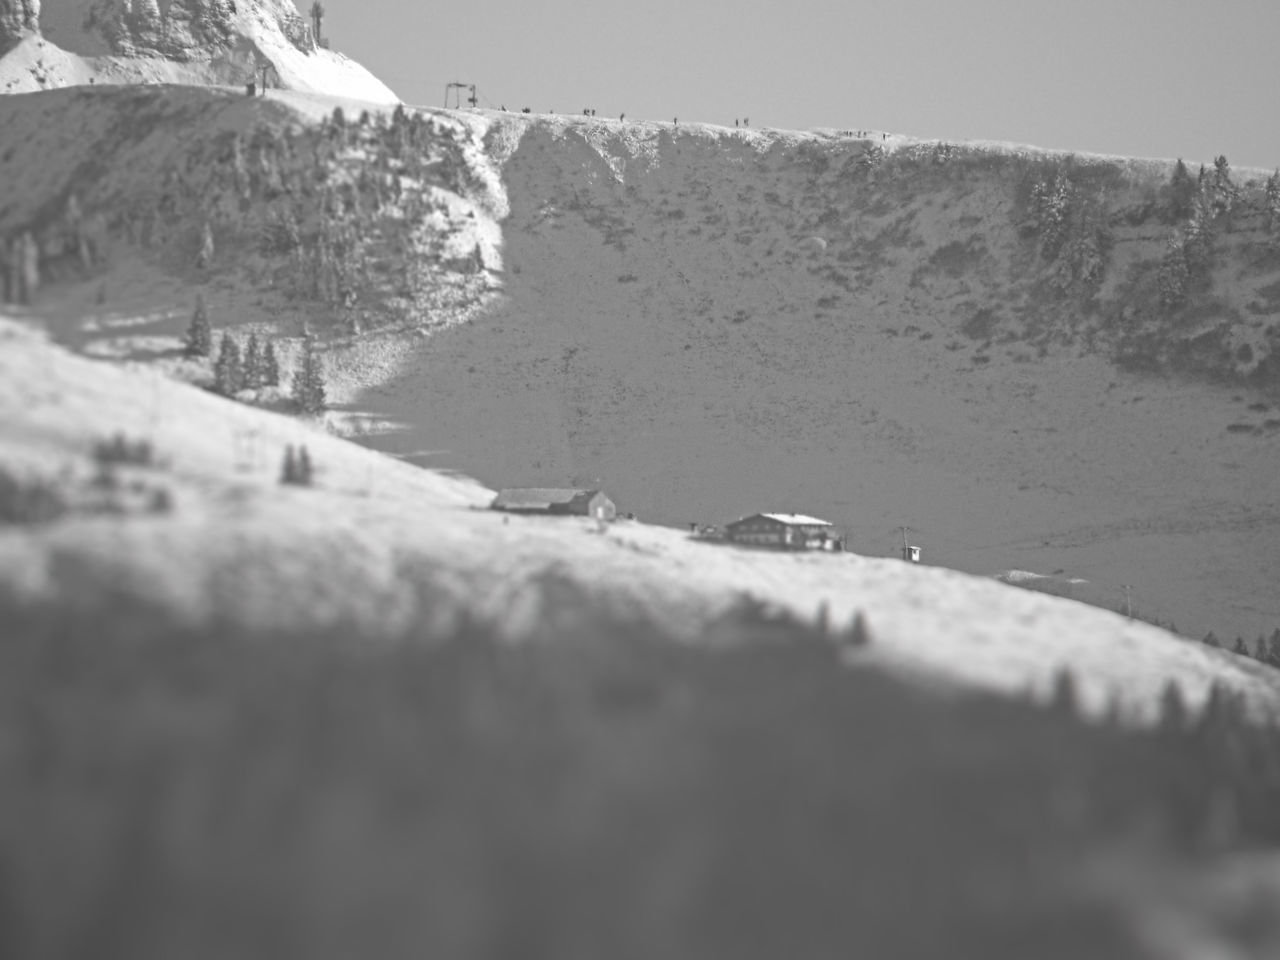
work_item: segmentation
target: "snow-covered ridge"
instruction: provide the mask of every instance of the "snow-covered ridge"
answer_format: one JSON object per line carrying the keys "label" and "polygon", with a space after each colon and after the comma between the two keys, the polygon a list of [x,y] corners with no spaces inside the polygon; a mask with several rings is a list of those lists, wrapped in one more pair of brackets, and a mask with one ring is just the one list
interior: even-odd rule
{"label": "snow-covered ridge", "polygon": [[0,59],[0,92],[17,93],[88,83],[171,83],[241,85],[253,79],[256,67],[269,63],[269,84],[286,89],[337,96],[374,103],[397,103],[398,97],[360,64],[317,43],[313,29],[289,0],[171,0],[167,3],[145,0],[126,5],[112,0],[44,0],[0,0],[0,51],[12,46]]}

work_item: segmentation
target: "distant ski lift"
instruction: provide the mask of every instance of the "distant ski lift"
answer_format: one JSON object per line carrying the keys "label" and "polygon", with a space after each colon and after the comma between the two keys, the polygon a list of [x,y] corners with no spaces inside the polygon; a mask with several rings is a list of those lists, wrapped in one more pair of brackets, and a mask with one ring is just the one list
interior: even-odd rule
{"label": "distant ski lift", "polygon": [[468,90],[470,94],[466,101],[473,108],[479,104],[476,85],[462,82],[450,82],[446,84],[445,107],[449,108],[449,101],[451,90],[454,94],[455,109],[461,109],[461,94],[463,90]]}

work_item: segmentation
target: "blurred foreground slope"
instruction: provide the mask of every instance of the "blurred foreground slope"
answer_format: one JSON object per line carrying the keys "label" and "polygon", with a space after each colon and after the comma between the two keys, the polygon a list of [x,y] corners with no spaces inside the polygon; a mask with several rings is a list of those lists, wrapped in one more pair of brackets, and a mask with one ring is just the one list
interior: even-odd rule
{"label": "blurred foreground slope", "polygon": [[[393,636],[406,628],[445,634],[464,621],[487,624],[503,636],[524,637],[549,624],[575,622],[578,595],[589,595],[613,615],[692,640],[702,637],[709,620],[734,606],[744,592],[815,623],[825,616],[835,640],[858,611],[865,615],[874,641],[862,655],[908,675],[1011,692],[1046,691],[1063,666],[1076,671],[1085,707],[1100,711],[1113,697],[1136,716],[1152,716],[1164,686],[1175,680],[1192,703],[1200,703],[1214,682],[1238,692],[1262,712],[1273,711],[1279,674],[1242,658],[1179,640],[1160,630],[1098,609],[947,570],[852,555],[779,555],[689,541],[680,531],[619,521],[602,530],[582,518],[524,519],[486,511],[491,493],[472,481],[416,468],[328,435],[317,425],[232,402],[141,368],[77,358],[18,324],[0,325],[0,446],[9,487],[51,504],[0,529],[0,571],[6,590],[21,601],[168,623],[260,630],[345,626],[366,637]],[[311,489],[279,485],[285,446],[306,446],[317,473]],[[149,453],[133,462],[110,455],[110,440],[121,434],[126,447],[146,441]]]}

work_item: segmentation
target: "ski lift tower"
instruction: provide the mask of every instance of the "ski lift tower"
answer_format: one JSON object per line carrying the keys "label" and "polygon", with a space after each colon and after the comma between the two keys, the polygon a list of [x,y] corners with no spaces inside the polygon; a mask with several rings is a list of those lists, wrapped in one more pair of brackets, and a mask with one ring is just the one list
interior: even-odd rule
{"label": "ski lift tower", "polygon": [[470,84],[459,82],[450,82],[446,84],[445,109],[449,108],[450,93],[452,90],[455,101],[455,109],[460,109],[462,100],[461,93],[464,89],[469,91],[469,96],[466,101],[472,108],[478,106],[477,88],[475,84]]}

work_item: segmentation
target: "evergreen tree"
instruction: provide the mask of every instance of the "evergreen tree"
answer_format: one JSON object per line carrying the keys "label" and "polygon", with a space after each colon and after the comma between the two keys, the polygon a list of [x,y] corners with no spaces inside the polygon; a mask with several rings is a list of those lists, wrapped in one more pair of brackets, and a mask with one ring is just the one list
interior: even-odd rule
{"label": "evergreen tree", "polygon": [[1253,658],[1261,662],[1266,663],[1269,657],[1267,640],[1265,636],[1260,633],[1255,642]]}
{"label": "evergreen tree", "polygon": [[1280,628],[1276,628],[1273,632],[1270,638],[1269,649],[1269,662],[1276,666],[1280,667]]}
{"label": "evergreen tree", "polygon": [[305,445],[301,445],[295,453],[294,445],[288,445],[285,452],[280,479],[280,483],[289,485],[310,486],[312,482],[313,468],[309,453]]}
{"label": "evergreen tree", "polygon": [[1161,730],[1171,733],[1181,733],[1186,729],[1188,721],[1188,710],[1180,688],[1176,682],[1170,679],[1161,697],[1159,726]]}
{"label": "evergreen tree", "polygon": [[262,363],[262,380],[264,386],[279,386],[280,381],[279,366],[273,342],[268,340],[263,354]]}
{"label": "evergreen tree", "polygon": [[314,0],[309,10],[314,32],[314,40],[317,45],[321,44],[321,34],[322,22],[326,12],[324,7],[318,0]]}
{"label": "evergreen tree", "polygon": [[190,357],[207,357],[212,351],[212,331],[202,294],[197,293],[193,315],[187,331],[185,343],[185,354]]}
{"label": "evergreen tree", "polygon": [[1219,155],[1215,160],[1211,183],[1212,187],[1211,209],[1215,216],[1222,215],[1230,216],[1239,199],[1239,190],[1231,180],[1229,163],[1225,155]]}
{"label": "evergreen tree", "polygon": [[1055,675],[1051,706],[1055,711],[1074,716],[1078,714],[1078,703],[1077,684],[1073,673],[1068,667],[1063,667]]}
{"label": "evergreen tree", "polygon": [[1212,220],[1214,215],[1208,199],[1202,196],[1197,199],[1192,215],[1184,230],[1183,244],[1189,275],[1193,278],[1205,278],[1211,269],[1214,238]]}
{"label": "evergreen tree", "polygon": [[214,368],[215,378],[215,391],[226,396],[232,396],[243,388],[243,368],[239,346],[229,334],[224,332],[220,345],[219,352]]}
{"label": "evergreen tree", "polygon": [[298,467],[293,445],[287,445],[282,465],[280,480],[281,484],[296,484],[298,481]]}
{"label": "evergreen tree", "polygon": [[871,641],[871,635],[865,614],[859,609],[846,632],[846,642],[849,646],[860,647],[869,645]]}
{"label": "evergreen tree", "polygon": [[250,389],[257,389],[264,385],[264,376],[263,359],[256,332],[250,336],[244,357],[243,372],[243,384]]}
{"label": "evergreen tree", "polygon": [[1249,656],[1249,652],[1245,641],[1244,641],[1242,636],[1238,636],[1235,642],[1232,652],[1241,656]]}
{"label": "evergreen tree", "polygon": [[1266,181],[1264,193],[1268,221],[1268,230],[1274,229],[1275,225],[1280,221],[1280,169],[1277,169]]}
{"label": "evergreen tree", "polygon": [[1180,157],[1176,163],[1170,184],[1170,215],[1173,220],[1178,221],[1183,220],[1191,215],[1197,187]]}
{"label": "evergreen tree", "polygon": [[304,412],[310,414],[321,413],[326,407],[325,386],[320,358],[316,355],[311,341],[307,340],[304,347],[302,368],[295,373],[293,384],[293,397]]}
{"label": "evergreen tree", "polygon": [[1215,633],[1211,630],[1205,637],[1203,641],[1204,644],[1211,647],[1217,648],[1221,646],[1221,644]]}

